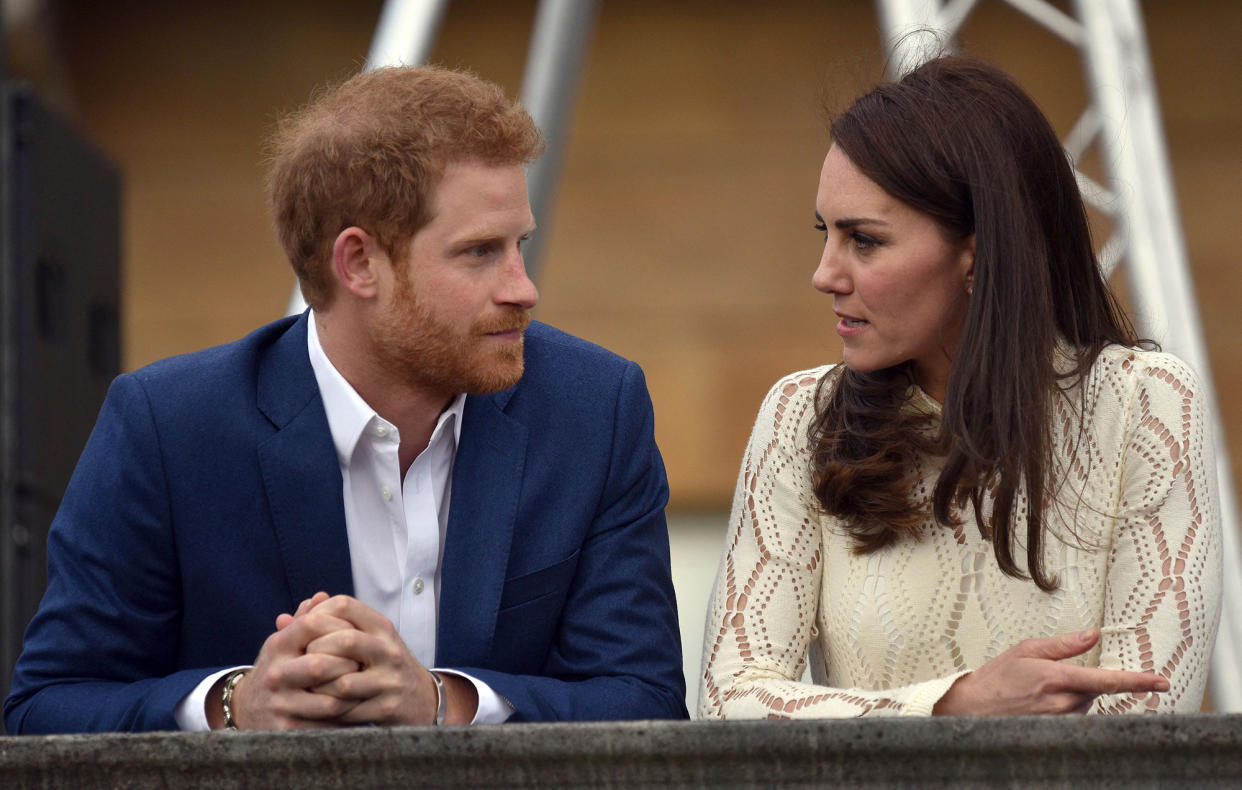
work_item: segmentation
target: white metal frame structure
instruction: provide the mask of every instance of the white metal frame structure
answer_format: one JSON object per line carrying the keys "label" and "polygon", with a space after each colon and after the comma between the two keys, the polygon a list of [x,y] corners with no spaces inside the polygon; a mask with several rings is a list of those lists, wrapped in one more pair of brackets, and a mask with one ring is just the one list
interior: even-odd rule
{"label": "white metal frame structure", "polygon": [[547,140],[547,151],[529,167],[528,184],[532,211],[540,229],[525,245],[523,253],[528,275],[536,280],[545,244],[549,238],[553,203],[582,66],[598,13],[599,0],[540,0],[523,78],[521,101]]}
{"label": "white metal frame structure", "polygon": [[[1085,200],[1113,220],[1113,234],[1100,251],[1100,260],[1107,273],[1119,262],[1124,263],[1140,334],[1155,339],[1194,367],[1205,389],[1214,423],[1223,533],[1224,577],[1221,622],[1212,662],[1211,695],[1218,712],[1242,712],[1242,554],[1239,549],[1239,518],[1232,474],[1184,244],[1143,22],[1135,0],[1073,0],[1076,19],[1044,0],[1002,0],[1080,51],[1089,88],[1090,103],[1063,142],[1074,163],[1094,143],[1099,143],[1112,189],[1075,170]],[[902,73],[926,59],[925,39],[912,31],[937,31],[937,46],[954,38],[979,0],[876,0],[892,70]]]}
{"label": "white metal frame structure", "polygon": [[[540,0],[524,73],[521,100],[547,141],[547,152],[528,169],[528,186],[533,213],[541,230],[523,249],[528,275],[535,280],[542,249],[541,241],[547,238],[552,203],[559,174],[567,129],[589,40],[593,31],[598,9],[598,0]],[[385,0],[364,69],[425,63],[431,55],[449,0]],[[286,314],[300,313],[307,308],[299,290],[295,284]]]}

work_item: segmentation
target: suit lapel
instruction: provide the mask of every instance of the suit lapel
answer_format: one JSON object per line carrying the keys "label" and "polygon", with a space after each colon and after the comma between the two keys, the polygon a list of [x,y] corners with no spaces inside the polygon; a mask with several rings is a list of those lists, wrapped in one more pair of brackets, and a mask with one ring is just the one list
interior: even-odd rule
{"label": "suit lapel", "polygon": [[468,396],[464,408],[461,438],[454,463],[450,509],[443,559],[436,663],[442,665],[482,666],[489,655],[507,569],[523,478],[527,437],[526,427],[502,411],[513,390],[486,396]]}
{"label": "suit lapel", "polygon": [[277,431],[258,446],[259,463],[276,535],[284,561],[292,604],[322,589],[333,594],[353,594],[353,587],[344,512],[341,475],[331,435],[307,351],[306,313],[275,343],[260,364],[257,395],[259,407]]}

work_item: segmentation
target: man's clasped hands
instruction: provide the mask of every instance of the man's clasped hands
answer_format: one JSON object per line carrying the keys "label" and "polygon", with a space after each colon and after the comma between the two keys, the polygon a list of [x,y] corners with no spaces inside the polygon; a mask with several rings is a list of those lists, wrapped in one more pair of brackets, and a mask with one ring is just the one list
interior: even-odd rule
{"label": "man's clasped hands", "polygon": [[[361,724],[410,725],[434,723],[440,699],[432,673],[417,660],[388,618],[351,596],[319,592],[299,605],[294,614],[282,613],[276,619],[276,630],[266,639],[252,667],[237,684],[232,696],[233,719],[241,729],[271,729],[324,727]],[[477,693],[469,679],[445,672],[441,676],[447,707],[444,723],[470,723],[477,707]]]}

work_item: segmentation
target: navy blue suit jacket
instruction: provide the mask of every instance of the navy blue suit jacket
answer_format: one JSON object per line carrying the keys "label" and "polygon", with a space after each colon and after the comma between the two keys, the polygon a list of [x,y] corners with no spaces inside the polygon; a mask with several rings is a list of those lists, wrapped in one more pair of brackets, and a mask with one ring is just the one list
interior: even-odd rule
{"label": "navy blue suit jacket", "polygon": [[[339,466],[308,355],[305,316],[277,321],[232,344],[158,362],[114,382],[48,536],[49,589],[28,629],[4,713],[10,733],[175,729],[174,707],[207,673],[252,662],[278,615],[317,591],[353,593]],[[478,676],[514,705],[514,721],[685,717],[681,656],[664,514],[668,485],[653,433],[652,409],[641,370],[630,361],[535,322],[526,335],[526,372],[517,386],[497,394],[467,397],[456,459],[442,569],[436,664]]]}

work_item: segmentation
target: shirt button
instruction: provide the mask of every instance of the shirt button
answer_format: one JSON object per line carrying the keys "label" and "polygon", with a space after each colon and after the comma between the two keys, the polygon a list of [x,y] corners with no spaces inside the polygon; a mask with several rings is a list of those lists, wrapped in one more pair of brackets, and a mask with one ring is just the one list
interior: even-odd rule
{"label": "shirt button", "polygon": [[391,501],[392,497],[392,492],[389,487],[383,485],[381,492],[385,500]]}
{"label": "shirt button", "polygon": [[382,437],[386,436],[388,432],[388,427],[382,424],[377,424],[375,428],[375,432],[377,436]]}
{"label": "shirt button", "polygon": [[416,578],[412,584],[412,588],[415,595],[419,595],[423,592],[424,588],[424,581],[420,578]]}

